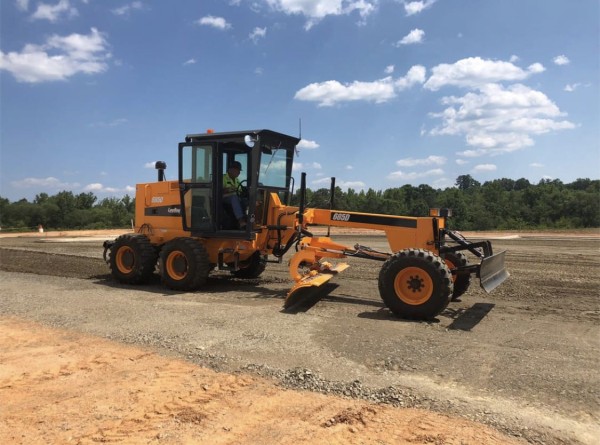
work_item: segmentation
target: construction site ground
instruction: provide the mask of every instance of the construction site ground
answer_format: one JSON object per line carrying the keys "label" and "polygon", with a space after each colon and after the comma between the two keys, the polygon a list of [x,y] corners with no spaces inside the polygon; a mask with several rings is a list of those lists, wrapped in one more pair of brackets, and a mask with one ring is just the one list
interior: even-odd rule
{"label": "construction site ground", "polygon": [[[162,287],[158,275],[146,286],[127,286],[114,282],[102,257],[102,242],[126,231],[109,232],[41,233],[0,238],[0,444],[76,443],[337,444],[596,444],[600,435],[600,230],[582,232],[465,234],[477,239],[492,238],[495,251],[507,250],[506,265],[512,277],[489,295],[474,280],[465,296],[449,305],[434,321],[416,322],[400,320],[390,313],[379,298],[377,280],[381,262],[349,258],[350,268],[335,278],[326,295],[308,310],[292,314],[281,311],[284,298],[291,284],[285,263],[270,263],[260,279],[236,280],[226,271],[214,272],[203,290],[192,293],[175,292]],[[357,243],[388,251],[384,235],[342,231],[331,234],[336,241],[351,246]]]}

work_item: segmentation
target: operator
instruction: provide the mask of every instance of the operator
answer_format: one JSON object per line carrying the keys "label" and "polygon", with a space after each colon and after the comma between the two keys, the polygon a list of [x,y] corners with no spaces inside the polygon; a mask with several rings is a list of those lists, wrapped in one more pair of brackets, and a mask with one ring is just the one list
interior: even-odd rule
{"label": "operator", "polygon": [[244,204],[245,204],[238,194],[238,191],[240,187],[240,182],[238,178],[242,168],[241,163],[237,161],[233,161],[228,168],[226,173],[223,177],[223,202],[231,206],[235,217],[238,221],[240,228],[245,228],[246,225]]}

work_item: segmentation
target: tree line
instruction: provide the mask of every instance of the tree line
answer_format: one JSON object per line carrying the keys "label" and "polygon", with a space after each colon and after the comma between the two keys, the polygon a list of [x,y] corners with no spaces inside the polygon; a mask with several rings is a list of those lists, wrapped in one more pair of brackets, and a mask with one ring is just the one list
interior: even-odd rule
{"label": "tree line", "polygon": [[20,231],[36,229],[41,225],[45,229],[56,230],[79,229],[101,229],[130,227],[135,210],[135,200],[128,195],[121,198],[105,198],[99,201],[97,197],[91,192],[74,195],[71,191],[62,191],[53,196],[43,193],[37,194],[31,203],[26,198],[12,203],[7,199],[0,197],[0,225],[3,231],[15,230]]}
{"label": "tree line", "polygon": [[[339,210],[409,216],[426,216],[430,207],[452,208],[453,215],[449,222],[451,228],[463,230],[496,230],[600,228],[600,180],[580,179],[566,185],[559,180],[542,180],[537,184],[532,184],[526,179],[498,179],[481,184],[469,175],[461,175],[456,180],[455,187],[436,189],[424,184],[418,186],[406,185],[381,191],[371,189],[358,191],[351,189],[344,191],[336,186],[333,207]],[[40,225],[49,230],[124,228],[130,226],[135,210],[135,200],[127,195],[122,198],[106,198],[99,201],[92,192],[75,194],[69,191],[63,191],[51,196],[42,192],[31,202],[25,199],[13,202],[0,196],[0,227],[4,230],[33,230]],[[314,191],[308,188],[306,195],[308,207],[330,208],[330,189],[323,188]],[[291,200],[292,205],[299,205],[299,191],[295,190]]]}
{"label": "tree line", "polygon": [[[341,210],[409,216],[427,216],[430,208],[451,208],[453,215],[448,222],[451,228],[462,230],[493,230],[556,229],[595,228],[600,227],[600,180],[579,179],[567,185],[557,179],[553,180],[543,179],[536,185],[523,178],[515,180],[505,178],[489,181],[482,184],[469,175],[461,175],[456,179],[455,186],[443,189],[436,189],[424,184],[415,187],[410,185],[378,191],[372,189],[357,191],[350,189],[346,192],[337,187],[334,196],[333,208]],[[330,190],[325,188],[314,191],[307,190],[307,207],[330,208]],[[292,205],[299,205],[299,193],[297,190],[292,199]]]}

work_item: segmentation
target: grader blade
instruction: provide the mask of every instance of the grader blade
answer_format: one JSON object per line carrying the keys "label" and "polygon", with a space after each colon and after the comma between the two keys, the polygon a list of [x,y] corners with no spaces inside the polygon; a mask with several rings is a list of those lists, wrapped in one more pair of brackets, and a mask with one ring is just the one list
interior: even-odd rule
{"label": "grader blade", "polygon": [[312,307],[316,302],[330,293],[336,286],[324,286],[333,276],[349,267],[347,263],[341,263],[331,267],[328,263],[325,267],[322,267],[320,272],[312,271],[304,277],[297,281],[287,295],[284,304],[284,309],[291,311],[304,307]]}
{"label": "grader blade", "polygon": [[487,292],[490,292],[502,283],[510,276],[504,265],[504,259],[506,251],[501,252],[496,254],[482,259],[479,270],[480,283],[482,288]]}

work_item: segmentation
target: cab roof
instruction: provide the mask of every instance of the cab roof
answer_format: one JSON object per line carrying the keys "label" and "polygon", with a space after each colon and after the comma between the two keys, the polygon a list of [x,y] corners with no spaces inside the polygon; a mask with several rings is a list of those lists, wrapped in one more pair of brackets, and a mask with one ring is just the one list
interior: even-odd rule
{"label": "cab roof", "polygon": [[257,136],[261,139],[270,140],[270,141],[277,140],[285,142],[285,145],[294,147],[300,142],[299,138],[281,133],[266,129],[261,129],[259,130],[233,131],[231,132],[211,132],[186,135],[186,142],[212,141],[221,140],[238,140],[243,141],[245,136],[249,135],[253,136]]}

